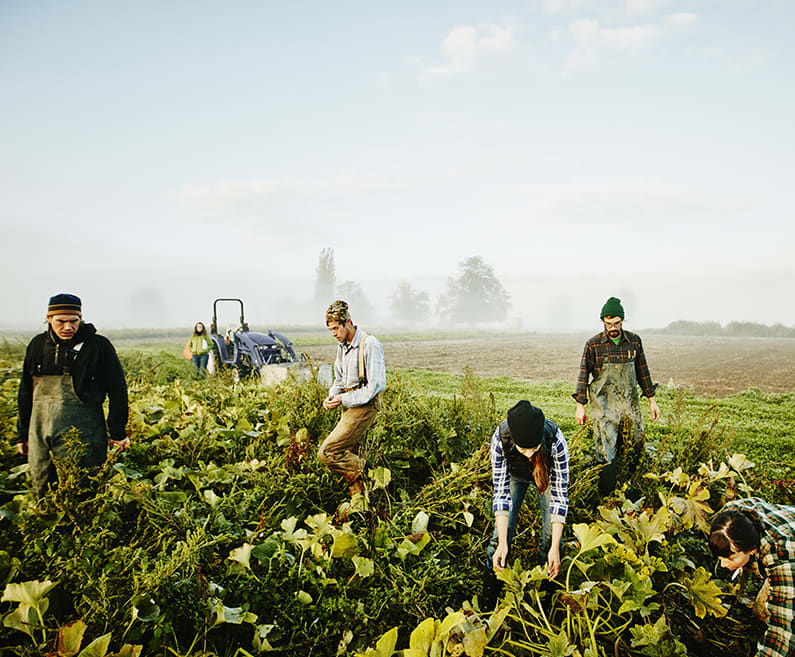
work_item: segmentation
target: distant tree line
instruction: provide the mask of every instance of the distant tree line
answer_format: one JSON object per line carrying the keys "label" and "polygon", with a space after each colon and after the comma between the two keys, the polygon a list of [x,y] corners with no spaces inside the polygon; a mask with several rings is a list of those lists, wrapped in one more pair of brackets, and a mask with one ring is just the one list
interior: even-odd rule
{"label": "distant tree line", "polygon": [[779,323],[772,326],[754,322],[731,322],[723,327],[719,322],[711,321],[699,322],[684,320],[680,320],[670,323],[666,327],[651,332],[669,335],[731,337],[760,337],[795,338],[795,327],[789,327]]}
{"label": "distant tree line", "polygon": [[[446,322],[473,325],[479,323],[505,320],[510,306],[510,296],[496,276],[492,267],[480,256],[471,256],[460,262],[457,275],[448,278],[446,288],[435,303],[435,312],[439,319]],[[367,322],[373,315],[373,307],[357,281],[347,281],[337,284],[333,249],[328,248],[321,251],[316,269],[315,302],[320,303],[333,296],[348,301],[357,317]],[[389,298],[391,312],[395,319],[411,324],[428,322],[433,313],[431,299],[426,292],[413,288],[408,281],[402,280]]]}

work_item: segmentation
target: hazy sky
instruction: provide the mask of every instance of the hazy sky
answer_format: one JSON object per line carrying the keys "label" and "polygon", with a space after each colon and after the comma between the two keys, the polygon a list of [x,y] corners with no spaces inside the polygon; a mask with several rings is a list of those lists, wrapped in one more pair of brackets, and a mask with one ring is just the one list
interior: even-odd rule
{"label": "hazy sky", "polygon": [[186,325],[208,318],[214,296],[244,296],[251,323],[286,322],[289,307],[312,298],[318,253],[326,246],[335,250],[338,281],[357,280],[387,324],[389,295],[403,278],[435,299],[466,256],[482,255],[514,298],[510,317],[521,317],[527,329],[597,329],[599,308],[610,294],[625,299],[628,326],[650,328],[678,319],[795,323],[795,228],[792,191],[795,168],[794,2],[787,0],[532,0],[513,2],[35,2],[0,0],[0,263],[5,301],[2,325],[39,326],[50,294],[67,290],[83,297],[85,317],[101,326]]}

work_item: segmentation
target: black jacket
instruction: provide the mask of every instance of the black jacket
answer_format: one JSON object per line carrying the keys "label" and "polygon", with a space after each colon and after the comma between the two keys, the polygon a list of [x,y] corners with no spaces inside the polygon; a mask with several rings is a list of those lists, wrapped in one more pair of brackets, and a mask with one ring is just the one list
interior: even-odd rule
{"label": "black jacket", "polygon": [[[109,437],[114,440],[121,440],[125,438],[128,413],[128,400],[125,376],[120,362],[114,348],[108,339],[97,334],[94,325],[82,323],[74,337],[67,341],[61,340],[49,329],[33,338],[27,348],[18,396],[18,441],[27,442],[33,402],[33,377],[41,375],[61,375],[64,371],[64,361],[71,362],[72,378],[76,394],[86,406],[101,407],[107,395],[109,402],[107,424]],[[71,350],[77,344],[83,344],[78,352]]]}

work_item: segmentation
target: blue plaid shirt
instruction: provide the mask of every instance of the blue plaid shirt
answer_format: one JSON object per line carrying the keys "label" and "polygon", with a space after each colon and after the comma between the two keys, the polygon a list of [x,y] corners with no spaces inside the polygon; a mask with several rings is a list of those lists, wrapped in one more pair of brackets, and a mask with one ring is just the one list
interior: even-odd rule
{"label": "blue plaid shirt", "polygon": [[[549,479],[550,493],[550,522],[565,522],[568,509],[569,458],[567,441],[559,428],[552,445],[552,468]],[[507,461],[504,454],[498,427],[492,437],[490,445],[494,492],[493,501],[493,510],[496,515],[509,515],[512,509],[512,503],[510,491],[510,475]]]}
{"label": "blue plaid shirt", "polygon": [[340,395],[343,408],[363,406],[369,402],[386,387],[385,363],[382,344],[374,336],[368,335],[364,347],[364,361],[367,384],[361,388],[343,393],[343,389],[356,387],[359,383],[358,360],[362,332],[358,327],[350,344],[339,343],[334,366],[335,378],[333,383],[329,390],[329,396]]}

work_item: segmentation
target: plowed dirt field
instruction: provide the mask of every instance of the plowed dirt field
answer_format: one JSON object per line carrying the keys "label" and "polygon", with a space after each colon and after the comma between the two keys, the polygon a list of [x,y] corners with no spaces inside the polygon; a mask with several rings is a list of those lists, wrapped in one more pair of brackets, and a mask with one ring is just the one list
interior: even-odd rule
{"label": "plowed dirt field", "polygon": [[[722,397],[753,387],[769,392],[787,392],[795,390],[795,339],[743,338],[712,338],[646,335],[641,334],[651,373],[654,381],[666,384],[672,382],[701,394]],[[589,336],[569,334],[489,335],[482,338],[405,341],[385,339],[383,343],[387,365],[391,368],[413,368],[460,374],[468,364],[479,376],[504,376],[535,381],[548,380],[575,381],[584,343]],[[329,345],[297,346],[315,360],[321,362],[334,362],[335,344],[330,337]]]}

